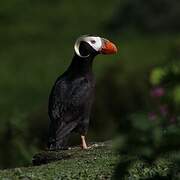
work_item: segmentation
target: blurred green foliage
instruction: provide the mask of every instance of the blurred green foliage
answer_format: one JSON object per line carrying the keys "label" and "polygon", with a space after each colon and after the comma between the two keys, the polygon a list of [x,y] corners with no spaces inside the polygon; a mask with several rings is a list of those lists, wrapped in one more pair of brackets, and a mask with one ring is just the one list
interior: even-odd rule
{"label": "blurred green foliage", "polygon": [[[180,46],[177,45],[170,50],[170,55],[166,57],[169,61],[165,65],[161,65],[154,68],[152,70],[150,73],[150,83],[153,87],[150,91],[150,95],[152,99],[150,99],[149,112],[147,110],[149,109],[142,108],[143,112],[137,112],[133,114],[129,115],[124,119],[127,122],[119,125],[119,130],[120,134],[119,139],[119,145],[120,155],[125,154],[129,157],[134,156],[140,158],[142,163],[146,163],[148,167],[154,166],[158,160],[165,157],[169,157],[171,164],[170,168],[166,174],[160,174],[160,171],[157,171],[157,173],[151,174],[151,178],[148,177],[148,179],[179,179],[180,155],[180,150],[179,152],[180,144],[180,116],[179,105],[180,67],[179,61],[180,57],[180,51],[175,51],[173,50]],[[129,179],[132,175],[129,169],[135,164],[139,163],[139,159],[135,159],[130,160],[126,160],[122,163],[120,162],[118,166],[114,177],[117,179]],[[170,156],[175,152],[176,156]],[[139,176],[143,179],[147,179],[145,177],[141,176]]]}
{"label": "blurred green foliage", "polygon": [[[178,33],[179,27],[179,2],[175,1],[150,1],[140,0],[136,1],[124,0],[120,2],[116,0],[110,1],[97,1],[93,0],[88,2],[79,0],[75,2],[62,0],[47,1],[37,0],[28,1],[18,0],[5,0],[0,2],[0,37],[1,41],[0,48],[0,57],[1,61],[0,72],[0,144],[2,148],[0,150],[0,167],[11,167],[19,165],[27,165],[31,160],[32,154],[39,149],[46,147],[46,142],[48,126],[47,104],[49,92],[55,80],[66,68],[70,62],[73,55],[73,44],[75,40],[79,35],[91,33],[103,36],[115,42],[119,49],[119,53],[115,56],[108,57],[104,56],[98,56],[94,62],[94,71],[97,78],[96,98],[91,119],[89,134],[89,140],[97,140],[110,139],[116,135],[118,131],[136,137],[136,129],[142,129],[139,135],[147,136],[146,145],[154,137],[154,141],[162,143],[161,131],[157,131],[160,135],[150,135],[150,130],[155,133],[157,128],[161,128],[161,123],[158,125],[152,125],[144,114],[153,109],[154,105],[152,99],[149,95],[152,84],[155,85],[168,84],[168,97],[164,98],[170,107],[176,107],[176,114],[178,111],[180,97],[179,92],[179,44],[180,34]],[[152,148],[148,150],[145,146],[146,151],[155,152]],[[137,120],[126,121],[127,117]],[[129,148],[129,146],[124,145],[123,148]],[[140,110],[142,113],[134,114]],[[135,126],[131,123],[136,122]],[[130,124],[133,127],[129,129]],[[157,7],[156,11],[153,7]],[[118,129],[118,126],[123,128]],[[166,13],[163,12],[167,9]]]}
{"label": "blurred green foliage", "polygon": [[172,113],[173,113],[177,115],[180,113],[179,111],[180,103],[180,61],[180,41],[177,41],[170,51],[170,53],[168,57],[167,58],[168,60],[166,64],[157,67],[152,70],[150,76],[150,81],[153,87],[154,86],[160,86],[164,89],[165,93],[163,99],[163,103],[170,106],[169,108],[171,109]]}
{"label": "blurred green foliage", "polygon": [[[119,148],[120,154],[125,154],[128,156],[135,156],[140,157],[142,162],[148,164],[148,166],[153,166],[158,159],[164,156],[169,157],[174,151],[177,156],[174,156],[172,160],[172,166],[167,174],[161,175],[159,173],[152,175],[152,179],[179,179],[179,175],[180,159],[179,152],[180,145],[179,141],[180,135],[180,104],[179,99],[180,93],[179,89],[180,85],[180,42],[178,37],[168,50],[168,54],[166,54],[166,59],[165,63],[159,63],[159,65],[152,66],[150,70],[145,74],[149,76],[147,79],[147,88],[148,89],[143,89],[143,94],[147,90],[147,104],[137,109],[133,108],[134,113],[129,114],[123,119],[125,123],[119,122],[119,130],[120,134],[119,139]],[[115,175],[116,179],[128,179],[130,175],[129,169],[133,164],[138,162],[138,159],[130,160],[126,159],[123,164],[120,162]],[[178,31],[178,28],[168,29],[165,28],[159,32],[167,33],[169,30],[174,31]],[[126,3],[130,2],[135,4],[131,7],[135,8],[138,2],[144,2],[144,4],[152,2],[140,1],[133,2],[131,1],[126,1]],[[159,31],[158,26],[153,29],[145,29],[149,32],[153,31]],[[170,7],[174,6],[175,8],[176,1],[170,2]],[[135,15],[139,11],[134,11],[130,11],[130,15]],[[142,98],[142,93],[138,98],[135,102],[139,102],[140,98]],[[168,13],[163,16],[164,21],[166,20]],[[140,24],[136,24],[136,28],[141,28]],[[166,0],[163,2],[169,4]],[[138,8],[142,8],[143,4]],[[162,19],[160,23],[164,23]],[[171,20],[174,24],[174,19]],[[143,18],[147,18],[145,15]],[[147,25],[149,22],[147,19]],[[120,26],[122,31],[123,28]]]}
{"label": "blurred green foliage", "polygon": [[[164,127],[164,122],[166,119],[159,116],[153,121],[149,119],[146,112],[138,112],[127,117],[125,126],[120,126],[119,149],[121,155],[127,155],[127,157],[134,157],[134,159],[125,159],[124,162],[120,162],[116,169],[115,179],[128,179],[133,176],[135,180],[139,178],[144,179],[150,179],[150,177],[153,179],[179,179],[180,155],[179,146],[180,148],[180,141],[179,143],[180,133],[179,129],[180,127],[180,118],[178,118],[177,122]],[[154,166],[161,159],[169,159],[170,166],[167,172],[163,173],[159,170],[154,173],[148,172],[150,173],[148,178],[141,174],[145,169],[145,166],[140,167],[142,168],[139,172],[138,177],[135,177],[136,173],[129,170],[136,164],[145,164],[149,168]]]}
{"label": "blurred green foliage", "polygon": [[13,118],[8,120],[5,125],[6,125],[6,128],[2,129],[5,131],[1,132],[0,142],[1,148],[1,164],[8,167],[9,165],[14,164],[19,165],[24,164],[28,165],[29,163],[29,159],[31,159],[32,154],[36,149],[33,142],[29,143],[27,141],[29,134],[28,128],[28,124],[23,122],[26,120],[26,116],[22,115],[19,112],[18,114],[14,114]]}

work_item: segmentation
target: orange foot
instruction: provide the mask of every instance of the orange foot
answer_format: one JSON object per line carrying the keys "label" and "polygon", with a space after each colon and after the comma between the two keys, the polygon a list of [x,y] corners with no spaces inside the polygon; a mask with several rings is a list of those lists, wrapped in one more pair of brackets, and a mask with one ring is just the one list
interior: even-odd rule
{"label": "orange foot", "polygon": [[85,136],[81,135],[81,148],[86,150],[90,148],[91,147],[88,147],[85,140]]}

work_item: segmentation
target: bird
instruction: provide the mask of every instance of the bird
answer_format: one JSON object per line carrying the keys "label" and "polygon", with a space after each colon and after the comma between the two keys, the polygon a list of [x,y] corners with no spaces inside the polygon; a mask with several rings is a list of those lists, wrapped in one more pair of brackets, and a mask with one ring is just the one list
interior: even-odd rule
{"label": "bird", "polygon": [[58,77],[53,86],[49,96],[48,110],[49,120],[48,149],[53,150],[59,150],[68,149],[68,141],[73,131],[80,135],[81,145],[81,149],[87,149],[89,148],[86,142],[86,137],[88,129],[92,105],[94,100],[95,88],[95,78],[93,74],[92,67],[93,61],[96,56],[100,54],[113,54],[117,53],[117,49],[116,45],[107,39],[94,35],[81,35],[75,42],[74,47],[74,54],[71,62],[67,69],[62,75]]}

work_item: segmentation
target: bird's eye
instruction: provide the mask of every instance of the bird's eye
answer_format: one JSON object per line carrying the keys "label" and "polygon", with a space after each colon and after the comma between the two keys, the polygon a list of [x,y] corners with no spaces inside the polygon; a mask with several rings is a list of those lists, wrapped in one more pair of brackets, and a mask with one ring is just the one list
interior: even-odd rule
{"label": "bird's eye", "polygon": [[94,40],[89,41],[93,44],[95,44],[97,42]]}

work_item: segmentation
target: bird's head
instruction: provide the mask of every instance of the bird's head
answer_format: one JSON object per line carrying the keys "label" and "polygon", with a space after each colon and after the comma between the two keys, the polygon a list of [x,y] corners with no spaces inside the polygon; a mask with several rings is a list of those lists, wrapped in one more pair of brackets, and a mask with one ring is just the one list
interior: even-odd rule
{"label": "bird's head", "polygon": [[92,35],[84,35],[80,37],[76,40],[74,47],[75,52],[78,56],[82,58],[86,58],[90,56],[94,56],[100,54],[113,54],[117,52],[117,48],[113,43],[108,40],[104,38]]}

